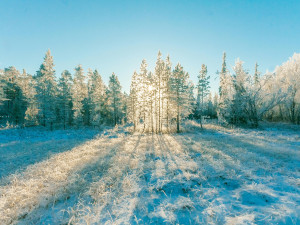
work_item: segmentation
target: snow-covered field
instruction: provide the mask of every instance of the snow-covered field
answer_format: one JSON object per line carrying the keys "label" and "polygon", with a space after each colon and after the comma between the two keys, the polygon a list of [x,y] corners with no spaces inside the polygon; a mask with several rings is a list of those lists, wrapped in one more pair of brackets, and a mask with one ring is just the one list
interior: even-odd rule
{"label": "snow-covered field", "polygon": [[229,129],[207,124],[202,131],[196,123],[190,122],[186,126],[187,132],[178,134],[130,134],[127,128],[121,127],[102,132],[95,130],[42,131],[33,129],[8,129],[0,131],[0,224],[154,224],[164,223],[179,224],[300,224],[300,129],[296,126],[268,126],[264,129]]}

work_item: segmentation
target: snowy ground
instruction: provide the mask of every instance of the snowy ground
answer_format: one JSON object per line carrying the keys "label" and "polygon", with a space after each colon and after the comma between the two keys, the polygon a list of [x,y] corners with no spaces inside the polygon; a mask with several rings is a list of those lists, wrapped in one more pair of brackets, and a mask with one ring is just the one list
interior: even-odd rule
{"label": "snowy ground", "polygon": [[147,134],[129,134],[124,127],[100,133],[94,130],[80,130],[45,132],[24,129],[21,136],[16,129],[0,131],[0,176],[0,224],[156,224],[160,223],[185,224],[300,224],[300,127],[280,126],[270,126],[260,130],[228,129],[213,125],[205,125],[205,131],[200,130],[197,124],[189,123],[187,133],[155,135]]}

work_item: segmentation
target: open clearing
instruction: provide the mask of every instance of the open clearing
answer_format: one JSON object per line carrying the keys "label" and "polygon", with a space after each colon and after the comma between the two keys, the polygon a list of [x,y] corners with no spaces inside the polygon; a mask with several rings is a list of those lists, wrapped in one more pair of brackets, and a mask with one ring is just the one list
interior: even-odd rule
{"label": "open clearing", "polygon": [[152,224],[164,223],[174,224],[300,224],[300,130],[283,127],[271,127],[261,130],[227,129],[208,124],[202,132],[194,123],[190,132],[177,134],[131,134],[122,127],[113,129],[100,133],[93,130],[81,130],[45,132],[39,135],[24,131],[21,137],[17,135],[18,129],[0,131],[0,224]]}

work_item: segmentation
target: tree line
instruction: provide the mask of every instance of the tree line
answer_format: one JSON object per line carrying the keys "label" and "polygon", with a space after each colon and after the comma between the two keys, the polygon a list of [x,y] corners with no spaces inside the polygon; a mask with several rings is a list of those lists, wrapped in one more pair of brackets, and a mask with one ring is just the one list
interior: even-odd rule
{"label": "tree line", "polygon": [[220,81],[218,93],[212,94],[210,90],[210,78],[206,64],[202,64],[196,84],[191,83],[189,75],[179,62],[173,68],[169,56],[164,59],[159,51],[154,71],[149,71],[146,60],[142,61],[139,72],[133,72],[129,94],[123,92],[117,76],[113,73],[109,78],[108,86],[105,84],[99,72],[89,69],[85,74],[81,65],[76,66],[73,75],[67,70],[63,71],[59,79],[57,79],[50,50],[48,50],[38,71],[33,75],[28,74],[24,69],[22,73],[12,66],[0,71],[0,122],[24,126],[34,126],[41,125],[51,129],[63,127],[65,129],[69,127],[112,125],[131,123],[135,131],[160,133],[164,132],[180,132],[181,121],[187,118],[199,120],[201,127],[203,118],[217,118],[220,123],[225,124],[244,125],[257,127],[260,120],[282,121],[300,124],[300,54],[295,54],[288,61],[277,67],[273,73],[268,72],[262,75],[256,63],[253,75],[243,68],[243,62],[237,59],[230,73],[226,60],[226,53],[224,53],[221,69],[218,73]]}
{"label": "tree line", "polygon": [[123,122],[126,118],[126,100],[128,97],[122,90],[118,77],[113,73],[109,78],[109,83],[107,87],[104,83],[101,76],[98,71],[89,69],[85,75],[81,65],[75,67],[73,76],[67,69],[61,73],[61,77],[57,80],[55,74],[53,59],[49,49],[45,55],[44,60],[36,74],[34,75],[27,74],[24,69],[22,74],[14,67],[9,67],[0,72],[1,84],[1,97],[0,114],[2,123],[7,123],[26,126],[33,126],[40,125],[51,128],[63,127],[65,128],[73,126],[99,126],[103,124],[111,124],[115,125]]}

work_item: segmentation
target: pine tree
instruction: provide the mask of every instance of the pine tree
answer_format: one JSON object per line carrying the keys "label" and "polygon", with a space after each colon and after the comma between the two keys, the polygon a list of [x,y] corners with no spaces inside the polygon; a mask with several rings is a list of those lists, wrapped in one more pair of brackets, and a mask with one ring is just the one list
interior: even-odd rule
{"label": "pine tree", "polygon": [[[0,108],[2,104],[3,106],[4,101],[6,100],[5,97],[4,90],[5,86],[4,77],[4,71],[0,69]],[[1,108],[0,109],[0,114],[1,112]]]}
{"label": "pine tree", "polygon": [[55,79],[55,73],[53,61],[50,50],[48,50],[44,58],[44,62],[41,64],[40,68],[37,72],[36,76],[37,84],[36,88],[37,92],[37,97],[39,112],[39,119],[40,123],[44,126],[50,125],[51,129],[53,128],[53,124],[56,119],[56,103],[57,85]]}
{"label": "pine tree", "polygon": [[[194,113],[196,106],[197,108],[197,103],[194,94],[194,89],[195,89],[194,85],[192,81],[188,81],[187,92],[188,95],[187,104],[188,107],[187,107],[183,109],[184,113],[183,112],[184,117],[189,117],[191,120],[193,117]],[[186,75],[189,77],[189,74]]]}
{"label": "pine tree", "polygon": [[97,126],[101,125],[104,121],[105,120],[104,115],[104,107],[106,96],[106,87],[99,72],[96,69],[93,73],[90,69],[88,75],[89,79],[88,86],[88,91],[90,110],[90,117],[91,121],[90,123],[95,126]]}
{"label": "pine tree", "polygon": [[37,95],[36,90],[36,81],[29,73],[28,75],[24,69],[19,82],[19,84],[22,90],[24,98],[24,105],[23,105],[25,112],[25,126],[33,126],[38,125],[38,113],[39,111],[36,96]]}
{"label": "pine tree", "polygon": [[14,67],[8,67],[10,68],[5,68],[4,72],[5,80],[6,85],[5,86],[4,92],[6,100],[5,103],[5,109],[7,116],[8,122],[15,124],[23,124],[25,115],[26,107],[26,103],[22,90],[20,86],[20,82],[21,76],[19,71]]}
{"label": "pine tree", "polygon": [[74,121],[77,126],[82,125],[86,122],[86,114],[84,106],[85,106],[86,102],[85,102],[88,96],[88,92],[86,83],[85,82],[85,77],[82,66],[78,65],[75,69],[75,73],[73,81],[72,94],[73,109],[74,117]]}
{"label": "pine tree", "polygon": [[112,120],[114,125],[116,125],[120,122],[121,118],[122,98],[121,86],[117,76],[113,73],[110,77],[109,79],[108,92],[108,97],[110,109],[112,113]]}
{"label": "pine tree", "polygon": [[157,120],[157,124],[158,132],[161,132],[162,127],[162,123],[163,105],[162,96],[163,82],[164,64],[163,60],[161,58],[161,52],[159,51],[158,53],[155,70],[155,74],[154,77],[157,89],[157,107],[158,112],[156,120]]}
{"label": "pine tree", "polygon": [[258,70],[258,63],[256,63],[255,66],[254,79],[253,77],[254,81],[254,85],[257,86],[259,84],[259,80],[260,72]]}
{"label": "pine tree", "polygon": [[223,99],[225,97],[226,93],[226,81],[228,70],[227,72],[226,59],[226,52],[224,52],[223,55],[223,60],[222,65],[221,72],[219,72],[220,80],[219,89],[219,93],[220,99]]}
{"label": "pine tree", "polygon": [[231,117],[229,122],[235,124],[246,124],[247,122],[248,117],[246,113],[247,111],[247,105],[248,95],[246,87],[247,84],[248,74],[243,68],[243,62],[237,58],[234,68],[233,68],[235,73],[233,76],[233,81],[234,93],[232,101],[231,110]]}
{"label": "pine tree", "polygon": [[223,60],[222,65],[221,72],[218,72],[218,73],[220,77],[219,92],[218,111],[218,120],[222,123],[227,123],[230,116],[230,108],[232,100],[232,80],[230,74],[227,69],[226,60],[226,54],[224,51],[223,56]]}
{"label": "pine tree", "polygon": [[257,127],[258,125],[259,117],[258,108],[258,104],[260,96],[261,88],[260,76],[260,72],[258,70],[258,64],[256,63],[253,77],[248,77],[248,81],[247,94],[247,111],[248,119],[252,126]]}
{"label": "pine tree", "polygon": [[218,104],[219,106],[218,101],[218,94],[215,92],[213,100],[213,118],[217,118],[218,114]]}
{"label": "pine tree", "polygon": [[151,108],[147,111],[149,111],[149,120],[148,131],[152,133],[155,131],[157,132],[157,130],[158,129],[154,128],[155,120],[155,116],[154,109],[155,111],[154,104],[156,100],[155,97],[156,89],[155,85],[154,78],[153,74],[150,72],[149,71],[147,79],[148,83],[148,99],[149,106],[147,107]]}
{"label": "pine tree", "polygon": [[198,77],[197,96],[197,112],[199,113],[200,123],[202,128],[202,117],[204,114],[204,101],[207,96],[208,96],[209,92],[209,87],[210,89],[209,82],[210,76],[207,76],[207,66],[203,64],[202,63],[202,68],[200,72],[199,73]]}
{"label": "pine tree", "polygon": [[134,127],[134,131],[136,131],[137,127],[138,119],[138,112],[137,110],[139,106],[138,101],[139,95],[138,97],[139,92],[138,87],[138,75],[135,70],[135,72],[134,72],[131,80],[130,93],[130,112],[129,117],[130,115],[130,119],[133,123]]}
{"label": "pine tree", "polygon": [[60,120],[63,124],[65,130],[67,125],[70,126],[72,125],[73,117],[72,106],[73,108],[72,101],[72,89],[73,81],[71,73],[68,70],[64,70],[61,75],[61,77],[59,80],[58,86],[59,94],[59,102],[60,116]]}
{"label": "pine tree", "polygon": [[171,116],[170,111],[171,104],[170,95],[170,79],[172,71],[172,67],[169,55],[168,55],[166,59],[164,74],[164,75],[163,79],[165,84],[164,87],[164,100],[166,101],[165,106],[166,104],[166,111],[165,109],[167,131],[169,132],[169,121]]}
{"label": "pine tree", "polygon": [[209,116],[211,118],[215,117],[214,116],[214,106],[212,98],[212,95],[210,91],[208,96],[207,107],[206,112],[205,114]]}
{"label": "pine tree", "polygon": [[140,120],[144,121],[143,122],[143,131],[145,131],[148,124],[147,123],[149,109],[148,104],[148,89],[149,83],[147,77],[148,79],[147,63],[145,59],[144,59],[141,64],[140,68],[139,83],[138,87],[139,91],[139,103],[141,107],[140,108]]}
{"label": "pine tree", "polygon": [[174,102],[176,106],[176,121],[177,127],[176,129],[179,134],[180,130],[180,124],[181,120],[188,114],[183,114],[183,112],[188,113],[190,113],[191,109],[190,95],[188,82],[189,76],[183,69],[183,67],[178,63],[173,72],[170,78],[171,98]]}

